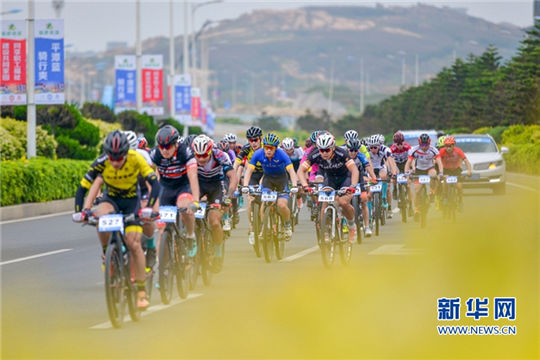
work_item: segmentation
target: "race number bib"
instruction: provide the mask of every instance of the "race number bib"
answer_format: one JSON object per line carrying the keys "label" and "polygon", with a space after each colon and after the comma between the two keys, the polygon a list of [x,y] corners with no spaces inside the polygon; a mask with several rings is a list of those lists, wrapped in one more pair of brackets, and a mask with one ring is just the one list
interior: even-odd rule
{"label": "race number bib", "polygon": [[401,184],[403,183],[407,183],[408,180],[406,176],[402,174],[399,174],[397,177],[397,183]]}
{"label": "race number bib", "polygon": [[382,185],[378,184],[377,185],[373,185],[370,187],[370,191],[373,192],[380,192],[382,189]]}
{"label": "race number bib", "polygon": [[194,213],[195,218],[200,219],[204,219],[205,215],[206,209],[207,204],[202,202],[200,204],[200,208]]}
{"label": "race number bib", "polygon": [[175,223],[176,221],[177,211],[177,207],[175,206],[161,206],[159,207],[160,219],[161,221],[167,223]]}
{"label": "race number bib", "polygon": [[423,176],[419,176],[419,183],[422,184],[429,184],[430,182],[430,176],[422,175]]}
{"label": "race number bib", "polygon": [[335,198],[335,191],[333,191],[329,193],[328,194],[324,192],[320,192],[318,197],[318,201],[321,202],[333,202]]}
{"label": "race number bib", "polygon": [[455,176],[448,176],[446,179],[446,183],[450,184],[455,183],[459,182],[458,181],[458,178]]}
{"label": "race number bib", "polygon": [[104,215],[99,217],[99,223],[98,228],[100,232],[104,232],[119,231],[123,234],[124,228],[123,214],[112,214],[110,215]]}
{"label": "race number bib", "polygon": [[261,200],[264,202],[271,202],[276,200],[277,198],[277,192],[264,192],[263,194],[262,192]]}

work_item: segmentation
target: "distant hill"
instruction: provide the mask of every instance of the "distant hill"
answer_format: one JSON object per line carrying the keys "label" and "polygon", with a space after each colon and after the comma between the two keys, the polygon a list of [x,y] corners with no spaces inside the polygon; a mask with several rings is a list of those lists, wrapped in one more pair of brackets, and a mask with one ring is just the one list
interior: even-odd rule
{"label": "distant hill", "polygon": [[[429,79],[444,67],[451,64],[454,56],[465,58],[469,53],[480,54],[492,43],[504,59],[512,57],[524,33],[520,28],[507,24],[496,24],[468,15],[463,11],[420,4],[412,7],[361,7],[357,6],[339,7],[309,7],[285,11],[260,10],[221,22],[204,33],[209,45],[209,66],[211,73],[210,87],[217,105],[236,100],[236,104],[253,105],[288,103],[294,104],[299,95],[315,88],[327,88],[330,82],[332,62],[334,69],[334,84],[351,92],[341,91],[334,95],[334,100],[343,103],[346,108],[354,107],[360,87],[360,59],[362,59],[372,99],[368,94],[366,103],[397,92],[401,84],[402,59],[406,60],[406,86],[413,86],[415,78],[415,56],[419,58],[419,82]],[[116,50],[100,54],[100,61],[106,64],[107,69],[96,75],[100,82],[113,84],[112,58],[115,53],[133,52],[133,49]],[[154,38],[143,42],[143,53],[163,53],[166,67],[168,60],[168,38]],[[179,70],[182,47],[180,35],[176,40],[176,51]],[[88,61],[81,58],[73,60],[73,66],[81,66]]]}

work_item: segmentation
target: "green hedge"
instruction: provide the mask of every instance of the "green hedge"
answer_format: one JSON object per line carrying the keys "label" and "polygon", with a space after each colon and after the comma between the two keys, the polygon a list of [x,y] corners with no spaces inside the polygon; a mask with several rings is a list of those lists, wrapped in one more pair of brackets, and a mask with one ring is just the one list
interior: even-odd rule
{"label": "green hedge", "polygon": [[[2,118],[0,121],[0,156],[2,160],[20,159],[26,157],[27,148],[27,123],[23,121],[20,121],[8,118]],[[53,136],[48,134],[39,124],[36,128],[36,152],[38,156],[43,156],[52,158],[56,158],[56,149],[57,143]]]}
{"label": "green hedge", "polygon": [[510,127],[502,133],[502,145],[508,147],[511,152],[505,155],[505,159],[508,170],[513,171],[531,174],[540,174],[540,125],[530,125],[526,126],[522,125],[515,125]]}
{"label": "green hedge", "polygon": [[1,186],[0,203],[3,206],[33,202],[42,202],[73,197],[80,182],[90,165],[90,161],[82,161],[62,159],[58,160],[53,160],[42,158],[34,158],[30,160],[10,160],[0,162],[0,182]]}

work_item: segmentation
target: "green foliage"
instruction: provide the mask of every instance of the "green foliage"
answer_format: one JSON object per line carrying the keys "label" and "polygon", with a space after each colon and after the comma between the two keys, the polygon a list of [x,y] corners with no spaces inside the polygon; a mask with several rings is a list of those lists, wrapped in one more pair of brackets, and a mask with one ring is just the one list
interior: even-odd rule
{"label": "green foliage", "polygon": [[327,112],[324,109],[320,117],[313,114],[307,109],[306,113],[298,118],[296,124],[299,129],[306,131],[310,133],[316,130],[323,129],[329,129],[331,126],[331,120]]}
{"label": "green foliage", "polygon": [[64,158],[84,160],[91,160],[97,157],[98,151],[94,148],[90,148],[82,145],[76,140],[64,135],[56,137],[58,144],[57,150],[57,154],[59,158]]}
{"label": "green foliage", "polygon": [[201,127],[195,126],[189,126],[188,128],[188,132],[191,136],[191,134],[199,135],[204,133]]}
{"label": "green foliage", "polygon": [[263,131],[263,132],[272,131],[279,131],[283,128],[280,122],[278,117],[274,116],[270,116],[263,112],[260,117],[259,117],[254,121],[255,125],[260,127]]}
{"label": "green foliage", "polygon": [[40,202],[73,197],[80,181],[88,169],[89,161],[61,160],[53,160],[41,158],[34,158],[30,160],[13,160],[1,162],[0,181],[1,191],[0,200],[2,206],[31,202]]}
{"label": "green foliage", "polygon": [[528,173],[531,174],[540,174],[540,125],[533,125],[527,126],[519,125],[515,125],[509,127],[502,135],[502,145],[507,146],[510,150],[509,154],[504,155],[508,170]]}
{"label": "green foliage", "polygon": [[499,145],[502,141],[502,135],[506,129],[507,130],[510,127],[506,126],[497,126],[495,127],[483,127],[478,129],[473,132],[475,134],[488,134],[493,137],[493,138]]}
{"label": "green foliage", "polygon": [[[0,134],[1,138],[0,145],[0,152],[2,160],[20,159],[26,156],[27,136],[27,123],[25,122],[7,118],[2,118],[0,125]],[[49,135],[41,126],[36,126],[36,152],[38,156],[43,156],[51,158],[56,158],[56,148],[57,144],[53,136]]]}
{"label": "green foliage", "polygon": [[109,123],[113,123],[117,120],[113,110],[106,106],[100,103],[90,103],[86,102],[83,106],[81,110],[82,115],[87,118],[94,119],[99,119]]}
{"label": "green foliage", "polygon": [[36,114],[37,118],[37,124],[49,126],[53,134],[56,134],[57,127],[64,129],[73,130],[83,118],[76,108],[72,105],[65,104],[63,105],[47,105],[37,106]]}
{"label": "green foliage", "polygon": [[18,120],[23,120],[25,121],[27,117],[27,109],[26,105],[17,105],[13,106],[1,106],[0,109],[0,117],[5,118],[12,118]]}
{"label": "green foliage", "polygon": [[150,146],[153,146],[155,139],[155,137],[158,127],[154,122],[153,118],[146,114],[139,114],[135,111],[125,111],[118,114],[117,118],[123,129],[127,130],[131,130],[137,133],[143,133],[147,140]]}
{"label": "green foliage", "polygon": [[81,119],[75,128],[71,133],[71,138],[78,140],[82,145],[86,145],[90,147],[95,147],[99,143],[100,139],[99,128],[95,126],[89,122],[83,119]]}
{"label": "green foliage", "polygon": [[470,133],[471,131],[471,129],[467,127],[455,127],[457,128],[452,128],[445,131],[445,134],[452,135],[459,134],[463,134]]}
{"label": "green foliage", "polygon": [[176,128],[181,135],[183,132],[184,127],[182,124],[175,120],[171,118],[166,118],[168,119],[160,120],[158,123],[158,128],[160,128],[166,125],[170,125]]}
{"label": "green foliage", "polygon": [[216,119],[216,123],[224,123],[229,124],[240,125],[244,124],[242,120],[238,118],[222,118],[220,117]]}

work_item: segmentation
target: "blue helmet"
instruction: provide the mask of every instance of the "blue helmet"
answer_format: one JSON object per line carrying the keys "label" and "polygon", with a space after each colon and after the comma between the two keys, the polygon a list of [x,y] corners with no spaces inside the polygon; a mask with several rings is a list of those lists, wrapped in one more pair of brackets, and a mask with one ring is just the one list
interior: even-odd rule
{"label": "blue helmet", "polygon": [[263,142],[264,145],[273,146],[277,147],[279,145],[280,141],[279,137],[276,135],[272,133],[269,133],[264,137]]}

